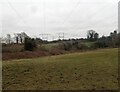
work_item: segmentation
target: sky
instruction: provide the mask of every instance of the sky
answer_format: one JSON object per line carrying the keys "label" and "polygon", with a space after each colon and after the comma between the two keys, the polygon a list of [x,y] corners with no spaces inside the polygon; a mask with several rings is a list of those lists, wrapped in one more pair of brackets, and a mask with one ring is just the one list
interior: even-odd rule
{"label": "sky", "polygon": [[113,31],[118,28],[118,1],[120,0],[2,0],[0,6],[0,12],[1,10],[0,15],[1,25],[0,23],[1,29],[0,30],[1,36],[5,37],[7,35],[5,34],[10,34],[14,37],[14,33],[18,33],[23,32],[27,33],[29,36],[34,37],[41,37],[40,33],[41,34],[49,34],[48,40],[57,39],[58,39],[58,33],[63,33],[64,31],[65,37],[66,38],[82,38],[86,37],[87,31],[91,29],[95,30],[100,36],[104,35],[108,35]]}

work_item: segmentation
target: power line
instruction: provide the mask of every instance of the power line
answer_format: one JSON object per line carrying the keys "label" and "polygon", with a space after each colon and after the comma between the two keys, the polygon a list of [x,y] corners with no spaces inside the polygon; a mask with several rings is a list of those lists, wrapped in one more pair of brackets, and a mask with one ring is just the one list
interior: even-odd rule
{"label": "power line", "polygon": [[[78,28],[80,29],[84,29],[90,27],[89,25],[84,27]],[[94,21],[94,24],[96,24],[101,21],[103,21],[101,20],[99,21]],[[92,19],[92,16],[91,17],[91,18],[89,16],[89,20]],[[96,13],[97,15],[97,12],[101,13],[99,12],[101,11],[97,11]],[[104,20],[108,19],[107,18],[102,19]],[[71,26],[75,28],[77,27],[73,26]],[[102,10],[102,9],[103,8],[99,9]],[[110,17],[108,17],[109,20]],[[94,15],[96,14],[92,14]],[[111,17],[113,17],[112,15]],[[77,24],[76,26],[78,26]],[[115,3],[115,5],[116,5],[116,4]],[[96,16],[93,16],[94,17]],[[85,24],[84,23],[84,25],[85,25]],[[106,25],[105,24],[105,26],[106,26]]]}
{"label": "power line", "polygon": [[73,6],[73,8],[66,18],[65,17],[65,21],[64,19],[62,24],[66,24],[64,23],[71,17],[74,12],[74,11],[80,4],[80,0],[75,6],[74,8]]}
{"label": "power line", "polygon": [[[99,12],[100,14],[102,10],[103,11],[106,6],[105,4],[105,6],[101,8],[96,12],[95,12],[91,15],[87,17],[86,21],[87,19],[90,20],[94,17],[95,19],[95,16],[99,14]],[[70,14],[67,19],[64,21],[65,22],[61,24],[63,24],[67,21],[66,20],[68,20],[71,16]],[[115,3],[115,5],[116,5],[116,4]],[[73,10],[72,9],[72,11],[73,11]],[[70,16],[70,17],[69,18],[69,16]],[[83,22],[84,22],[84,21],[83,20]],[[65,25],[63,25],[63,26],[64,26]]]}
{"label": "power line", "polygon": [[[71,11],[65,19],[63,23],[61,24],[65,24],[67,22],[65,21],[69,21],[67,20],[72,16],[75,11],[75,9],[79,6],[80,2],[79,1],[76,5]],[[104,8],[102,7],[100,10],[102,10]],[[94,15],[93,13],[90,17]],[[98,12],[98,11],[97,10],[97,12]],[[96,13],[96,12],[95,11],[95,13]],[[89,18],[88,17],[88,19],[89,19]]]}
{"label": "power line", "polygon": [[48,36],[51,34],[38,34],[40,35],[42,40],[48,40]]}
{"label": "power line", "polygon": [[64,39],[65,37],[65,33],[64,32],[62,33],[58,33],[58,38],[60,39]]}
{"label": "power line", "polygon": [[14,11],[17,15],[23,22],[26,26],[26,23],[23,19],[23,18],[17,11],[13,6],[8,0],[6,0],[9,5],[10,6],[13,11],[14,9]]}
{"label": "power line", "polygon": [[44,16],[43,21],[44,31],[46,31],[46,0],[43,0],[43,18]]}

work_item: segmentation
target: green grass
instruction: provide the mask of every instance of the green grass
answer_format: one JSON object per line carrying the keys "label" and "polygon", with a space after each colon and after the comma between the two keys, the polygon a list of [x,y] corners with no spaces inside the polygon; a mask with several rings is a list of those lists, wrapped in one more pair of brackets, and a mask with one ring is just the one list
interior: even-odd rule
{"label": "green grass", "polygon": [[23,47],[23,45],[12,45],[10,46],[3,46],[2,48],[2,52],[13,52],[13,53],[22,51]]}
{"label": "green grass", "polygon": [[53,48],[59,44],[57,43],[51,43],[47,44],[43,44],[43,45],[46,49],[50,49]]}
{"label": "green grass", "polygon": [[92,45],[96,42],[85,42],[82,44],[84,44],[88,47],[94,46]]}
{"label": "green grass", "polygon": [[80,90],[95,90],[93,89],[102,90],[114,90],[118,89],[118,80],[117,82],[118,74],[118,63],[117,50],[119,49],[103,49],[99,50],[80,53],[64,54],[66,55],[51,56],[38,58],[32,59],[25,59],[9,61],[3,61],[3,89],[11,89],[16,90],[20,89],[25,90],[23,89],[33,90],[47,89],[46,90],[52,89],[57,90],[61,89]]}

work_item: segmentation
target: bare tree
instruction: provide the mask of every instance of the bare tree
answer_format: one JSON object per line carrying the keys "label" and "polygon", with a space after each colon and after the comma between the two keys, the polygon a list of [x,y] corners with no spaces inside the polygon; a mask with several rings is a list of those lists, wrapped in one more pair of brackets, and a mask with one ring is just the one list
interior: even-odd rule
{"label": "bare tree", "polygon": [[19,43],[19,39],[18,35],[14,33],[16,42],[17,45]]}
{"label": "bare tree", "polygon": [[94,40],[97,40],[99,36],[99,34],[93,30],[88,30],[87,35],[87,39],[92,40],[90,41]]}
{"label": "bare tree", "polygon": [[96,41],[99,37],[99,34],[97,33],[94,34],[94,38]]}
{"label": "bare tree", "polygon": [[7,34],[7,43],[10,44],[11,42],[11,35],[9,34]]}
{"label": "bare tree", "polygon": [[118,37],[117,30],[114,30],[114,32],[111,32],[110,35],[112,42],[112,43],[115,48],[116,43],[118,43]]}
{"label": "bare tree", "polygon": [[21,32],[21,38],[20,36],[21,42],[22,43],[24,43],[25,38],[29,38],[29,37],[25,32]]}
{"label": "bare tree", "polygon": [[19,33],[14,34],[15,36],[16,41],[17,45],[19,43],[24,43],[25,38],[29,38],[29,36],[24,32]]}
{"label": "bare tree", "polygon": [[93,30],[88,30],[87,34],[87,38],[90,39],[94,38],[95,31]]}

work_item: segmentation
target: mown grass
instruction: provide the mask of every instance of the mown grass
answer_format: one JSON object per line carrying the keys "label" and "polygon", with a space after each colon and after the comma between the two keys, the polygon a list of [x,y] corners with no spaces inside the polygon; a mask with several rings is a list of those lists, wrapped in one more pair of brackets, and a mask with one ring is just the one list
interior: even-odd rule
{"label": "mown grass", "polygon": [[32,59],[26,59],[7,61],[3,61],[3,89],[6,89],[11,90],[9,89],[17,90],[21,90],[19,89],[26,90],[54,90],[62,90],[66,89],[71,90],[117,90],[118,88],[118,62],[117,50],[119,49],[102,49],[100,50],[92,51],[81,53],[76,53],[63,55],[53,56],[44,57]]}

